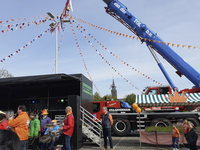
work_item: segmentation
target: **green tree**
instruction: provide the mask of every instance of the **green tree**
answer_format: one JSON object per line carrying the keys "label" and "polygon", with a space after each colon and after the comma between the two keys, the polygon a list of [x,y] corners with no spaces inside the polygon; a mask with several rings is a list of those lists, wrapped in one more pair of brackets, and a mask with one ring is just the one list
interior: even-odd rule
{"label": "green tree", "polygon": [[104,101],[106,96],[107,101],[109,99],[114,99],[114,101],[115,101],[119,100],[115,97],[111,97],[113,96],[110,94],[108,94],[103,97]]}
{"label": "green tree", "polygon": [[98,92],[94,92],[96,93],[93,95],[93,101],[103,101],[102,97],[100,96]]}
{"label": "green tree", "polygon": [[133,106],[132,105],[134,102],[135,104],[136,96],[133,92],[132,94],[130,94],[126,96],[125,95],[125,100],[128,104],[129,102],[129,105]]}

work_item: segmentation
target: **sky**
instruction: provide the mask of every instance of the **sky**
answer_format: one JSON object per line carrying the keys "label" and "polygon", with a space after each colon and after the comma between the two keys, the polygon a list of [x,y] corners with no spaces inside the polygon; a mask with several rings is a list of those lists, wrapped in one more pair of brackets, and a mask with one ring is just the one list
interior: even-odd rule
{"label": "sky", "polygon": [[[55,35],[49,32],[45,33],[52,21],[48,21],[39,25],[31,24],[25,27],[7,31],[9,25],[34,21],[44,19],[42,16],[50,12],[55,15],[62,12],[67,0],[36,0],[32,1],[18,0],[1,1],[0,17],[0,21],[4,21],[0,25],[0,31],[4,30],[4,33],[0,32],[0,60],[7,57],[37,37],[35,41],[13,56],[0,63],[0,68],[5,68],[16,77],[23,76],[50,74],[55,74]],[[77,41],[75,41],[71,25],[66,23],[64,32],[61,31],[58,35],[58,45],[62,39],[58,55],[58,73],[72,74],[81,73],[89,78],[87,71],[89,73],[102,96],[111,93],[109,87],[112,83],[113,76],[117,87],[118,98],[123,98],[130,93],[140,94],[143,89],[147,86],[157,86],[159,85],[144,77],[125,65],[109,53],[97,43],[91,40],[91,41],[101,54],[111,65],[110,68],[104,61],[85,39],[82,33],[76,27],[75,30]],[[161,37],[164,41],[184,45],[188,45],[200,47],[199,27],[200,25],[200,3],[195,0],[142,0],[121,0],[122,3],[127,6],[129,11],[136,17]],[[135,40],[118,36],[92,27],[77,20],[77,25],[81,26],[98,41],[128,64],[164,85],[169,85],[156,63],[154,59],[148,50],[145,44],[141,44],[140,40]],[[106,4],[101,0],[72,0],[73,6],[73,12],[70,10],[70,14],[83,20],[104,28],[133,36],[134,34],[132,33],[120,23],[105,12]],[[171,48],[194,68],[200,73],[200,49],[177,48],[175,46]],[[190,88],[194,85],[185,77],[180,78],[175,72],[176,70],[167,62],[163,58],[158,56],[176,86],[180,89]],[[88,70],[86,71],[78,48],[76,42],[78,42],[82,52]],[[111,67],[115,68],[123,77],[120,77]],[[93,86],[93,94],[97,91]],[[129,81],[128,84],[123,78],[124,77]],[[132,87],[129,82],[136,86]],[[134,88],[137,87],[139,90]]]}

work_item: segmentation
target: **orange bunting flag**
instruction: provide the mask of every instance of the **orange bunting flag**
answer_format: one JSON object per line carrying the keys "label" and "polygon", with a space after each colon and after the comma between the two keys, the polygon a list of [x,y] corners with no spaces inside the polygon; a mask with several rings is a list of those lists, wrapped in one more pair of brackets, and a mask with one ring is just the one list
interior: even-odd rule
{"label": "orange bunting flag", "polygon": [[166,42],[162,42],[163,46]]}
{"label": "orange bunting flag", "polygon": [[192,46],[188,46],[189,50],[191,47]]}
{"label": "orange bunting flag", "polygon": [[123,63],[126,64],[126,62]]}
{"label": "orange bunting flag", "polygon": [[93,38],[93,36],[90,37]]}
{"label": "orange bunting flag", "polygon": [[126,35],[124,34],[121,36],[124,37]]}
{"label": "orange bunting flag", "polygon": [[110,30],[107,31],[110,32]]}
{"label": "orange bunting flag", "polygon": [[126,35],[126,37],[127,39],[128,35]]}
{"label": "orange bunting flag", "polygon": [[168,47],[170,44],[171,43],[167,43]]}
{"label": "orange bunting flag", "polygon": [[139,37],[137,37],[137,39],[138,41]]}
{"label": "orange bunting flag", "polygon": [[132,36],[129,36],[130,39]]}
{"label": "orange bunting flag", "polygon": [[151,40],[149,38],[149,42],[151,42]]}
{"label": "orange bunting flag", "polygon": [[115,57],[118,58],[118,56]]}
{"label": "orange bunting flag", "polygon": [[173,42],[172,46],[176,45],[174,44]]}
{"label": "orange bunting flag", "polygon": [[116,33],[114,30],[114,35]]}
{"label": "orange bunting flag", "polygon": [[111,33],[113,32],[112,30]]}
{"label": "orange bunting flag", "polygon": [[105,30],[105,28],[102,29]]}
{"label": "orange bunting flag", "polygon": [[140,40],[143,40],[143,38],[140,38]]}
{"label": "orange bunting flag", "polygon": [[184,48],[186,45],[181,46]]}
{"label": "orange bunting flag", "polygon": [[135,36],[133,36],[133,38],[134,40]]}
{"label": "orange bunting flag", "polygon": [[123,34],[121,33],[118,35],[121,36]]}
{"label": "orange bunting flag", "polygon": [[153,40],[153,43],[157,42],[155,41],[157,40]]}
{"label": "orange bunting flag", "polygon": [[195,50],[196,46],[194,46],[194,48]]}
{"label": "orange bunting flag", "polygon": [[158,41],[158,45],[160,42],[162,41]]}
{"label": "orange bunting flag", "polygon": [[108,29],[104,30],[107,31],[107,30]]}
{"label": "orange bunting flag", "polygon": [[181,46],[179,45],[181,44],[177,44],[177,47]]}
{"label": "orange bunting flag", "polygon": [[115,56],[115,54],[112,55]]}
{"label": "orange bunting flag", "polygon": [[147,39],[145,37],[144,41],[146,42]]}

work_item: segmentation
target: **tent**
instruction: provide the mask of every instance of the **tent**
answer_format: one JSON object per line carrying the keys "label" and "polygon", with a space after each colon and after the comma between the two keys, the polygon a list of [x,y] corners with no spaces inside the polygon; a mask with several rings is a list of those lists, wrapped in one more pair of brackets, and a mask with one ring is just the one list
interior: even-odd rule
{"label": "tent", "polygon": [[[186,98],[189,94],[189,98],[186,101],[186,103],[170,103],[170,101],[166,98],[169,98],[169,94],[152,95],[137,95],[136,98],[136,103],[137,103],[139,107],[149,107],[166,106],[200,106],[200,93],[191,93],[187,94],[184,94]],[[173,93],[172,96],[174,96]]]}

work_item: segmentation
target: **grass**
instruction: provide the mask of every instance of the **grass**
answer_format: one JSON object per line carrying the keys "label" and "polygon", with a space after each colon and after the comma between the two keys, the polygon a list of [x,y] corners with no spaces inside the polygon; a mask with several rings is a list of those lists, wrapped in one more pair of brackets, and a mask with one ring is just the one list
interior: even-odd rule
{"label": "grass", "polygon": [[[172,126],[162,127],[158,127],[152,126],[150,127],[146,127],[145,130],[147,132],[157,131],[158,132],[172,132]],[[177,128],[181,134],[182,132],[183,134],[183,127],[177,127]],[[198,133],[200,133],[200,127],[196,127]]]}

